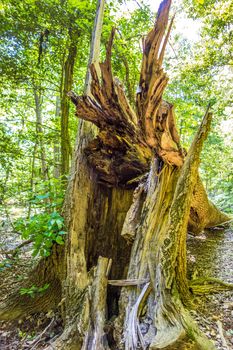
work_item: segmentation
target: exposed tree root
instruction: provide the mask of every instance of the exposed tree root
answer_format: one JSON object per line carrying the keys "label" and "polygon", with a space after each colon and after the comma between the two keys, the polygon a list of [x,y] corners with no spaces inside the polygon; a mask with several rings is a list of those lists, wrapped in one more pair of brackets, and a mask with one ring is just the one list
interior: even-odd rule
{"label": "exposed tree root", "polygon": [[43,336],[46,332],[51,326],[54,322],[54,318],[53,318],[46,328],[30,343],[31,349],[31,350],[36,348],[37,345],[43,340]]}
{"label": "exposed tree root", "polygon": [[183,325],[187,334],[190,338],[190,339],[194,340],[199,347],[200,350],[216,350],[216,348],[214,344],[205,336],[203,332],[201,332],[198,326],[186,310],[183,310],[181,316]]}
{"label": "exposed tree root", "polygon": [[222,344],[224,347],[224,348],[228,350],[228,348],[229,350],[228,345],[223,333],[223,328],[222,323],[219,319],[217,322],[217,324],[218,328],[220,337],[222,342]]}
{"label": "exposed tree root", "polygon": [[213,350],[216,348],[213,344],[200,330],[198,326],[184,307],[177,296],[177,291],[175,291],[171,298],[167,293],[166,304],[164,304],[159,301],[155,319],[156,329],[154,335],[152,329],[144,323],[143,318],[140,314],[148,301],[149,296],[152,291],[150,283],[146,283],[142,289],[140,295],[131,309],[128,320],[125,335],[125,350],[148,349],[148,345],[150,350],[161,349],[174,349],[178,349],[176,344],[179,343],[179,344],[187,342],[186,336],[198,345],[198,349],[203,350]]}
{"label": "exposed tree root", "polygon": [[79,333],[75,324],[76,320],[74,320],[74,324],[67,327],[65,329],[61,336],[58,338],[52,343],[45,348],[45,350],[81,350],[83,341],[82,340],[84,336],[84,335]]}
{"label": "exposed tree root", "polygon": [[[87,344],[86,340],[87,340],[86,336],[89,328],[90,318],[90,307],[91,289],[91,285],[88,285],[87,287],[81,290],[76,290],[72,297],[73,308],[71,317],[67,318],[65,321],[65,327],[63,333],[53,343],[48,346],[45,350],[54,350],[52,349],[61,350],[86,350],[85,344]],[[92,277],[90,276],[90,281],[92,281]]]}
{"label": "exposed tree root", "polygon": [[63,260],[64,252],[61,246],[54,245],[50,256],[44,259],[42,259],[24,283],[23,282],[22,288],[26,288],[30,289],[34,284],[37,288],[42,287],[47,283],[49,285],[48,289],[41,293],[36,294],[33,298],[28,295],[21,295],[19,290],[12,290],[8,297],[0,303],[0,320],[11,320],[21,318],[27,315],[39,312],[46,312],[56,307],[61,300],[62,290],[61,282],[64,277],[64,267]]}
{"label": "exposed tree root", "polygon": [[201,277],[203,278],[198,278],[191,281],[190,281],[189,285],[191,290],[194,294],[204,294],[217,293],[220,291],[230,290],[233,289],[233,284],[227,283],[217,278],[211,277]]}
{"label": "exposed tree root", "polygon": [[[21,295],[19,291],[14,292],[8,296],[7,300],[0,303],[0,320],[12,320],[22,318],[27,315],[33,314],[39,312],[46,312],[56,307],[61,299],[61,285],[59,280],[55,280],[50,283],[48,290],[33,298],[29,296]],[[36,287],[44,287],[41,284]],[[31,284],[27,287],[31,288]]]}

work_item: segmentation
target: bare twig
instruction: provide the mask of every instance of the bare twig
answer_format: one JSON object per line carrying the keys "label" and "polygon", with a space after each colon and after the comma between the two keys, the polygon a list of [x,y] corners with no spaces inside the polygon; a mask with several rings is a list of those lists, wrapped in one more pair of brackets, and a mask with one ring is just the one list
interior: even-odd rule
{"label": "bare twig", "polygon": [[20,244],[15,248],[11,250],[7,251],[1,251],[1,254],[10,255],[13,257],[17,254],[18,250],[27,245],[33,242],[33,240],[31,239],[29,239],[25,241]]}
{"label": "bare twig", "polygon": [[110,280],[109,279],[108,284],[115,286],[123,286],[121,287],[130,286],[135,286],[140,285],[146,283],[150,282],[149,281],[149,279],[128,279],[124,280]]}
{"label": "bare twig", "polygon": [[229,348],[225,338],[223,332],[222,322],[219,320],[218,319],[217,324],[218,328],[220,337],[221,337],[222,344],[225,349],[226,347],[226,350],[230,349]]}
{"label": "bare twig", "polygon": [[34,345],[31,348],[31,350],[35,349],[36,347],[42,339],[42,337],[51,326],[53,324],[54,320],[54,317],[49,324],[43,331],[43,332],[38,335],[31,343],[30,345]]}

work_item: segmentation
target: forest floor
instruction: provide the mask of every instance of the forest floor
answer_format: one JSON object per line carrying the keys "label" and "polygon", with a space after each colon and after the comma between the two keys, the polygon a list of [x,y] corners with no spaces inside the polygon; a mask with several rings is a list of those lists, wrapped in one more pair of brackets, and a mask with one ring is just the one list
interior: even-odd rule
{"label": "forest floor", "polygon": [[[197,237],[188,235],[188,257],[189,275],[193,278],[206,276],[219,278],[226,282],[233,283],[233,252],[232,248],[233,240],[233,229],[216,230],[208,231]],[[45,314],[39,314],[33,316],[29,316],[25,319],[12,322],[0,322],[0,350],[21,350],[32,349],[36,350],[43,349],[58,336],[62,331],[62,321],[58,311],[52,311]],[[197,308],[190,312],[208,338],[212,339],[218,350],[228,350],[233,349],[233,295],[231,290],[219,293],[213,294],[197,298]],[[20,289],[23,281],[26,275],[37,261],[35,258],[31,259],[31,246],[28,245],[22,248],[19,254],[12,259],[10,254],[3,253],[13,249],[22,242],[19,235],[13,232],[12,226],[2,224],[0,228],[0,301],[4,300],[11,290]]]}
{"label": "forest floor", "polygon": [[[207,277],[215,277],[229,283],[233,283],[233,229],[217,230],[216,229],[211,231],[210,230],[201,235],[196,237],[188,235],[187,245],[188,247],[188,262],[189,272],[193,278],[206,276]],[[217,348],[223,350],[228,350],[233,349],[233,295],[232,291],[226,291],[207,295],[197,298],[198,304],[197,310],[191,310],[191,314],[207,337],[213,340]]]}

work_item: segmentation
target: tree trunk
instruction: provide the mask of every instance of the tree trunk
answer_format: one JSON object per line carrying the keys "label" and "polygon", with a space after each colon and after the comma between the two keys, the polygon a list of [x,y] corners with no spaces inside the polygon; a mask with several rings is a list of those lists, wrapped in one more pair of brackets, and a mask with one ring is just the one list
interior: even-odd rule
{"label": "tree trunk", "polygon": [[[54,178],[58,179],[59,178],[61,173],[60,170],[61,170],[59,165],[60,163],[60,144],[59,140],[55,139],[54,140],[53,151],[54,155],[53,160],[54,160],[53,173]],[[58,118],[60,119],[61,112],[60,103],[60,98],[58,95],[56,98],[56,105],[55,118],[58,119]]]}
{"label": "tree trunk", "polygon": [[[199,232],[205,227],[227,220],[227,217],[210,204],[197,174],[202,144],[207,135],[211,116],[208,112],[187,157],[181,146],[175,125],[173,106],[162,100],[162,94],[167,82],[167,78],[161,67],[170,27],[163,41],[171,1],[164,1],[160,8],[155,27],[148,35],[144,43],[144,52],[139,92],[137,96],[137,113],[130,106],[118,81],[113,78],[111,68],[111,50],[114,33],[113,31],[108,45],[105,62],[100,64],[94,63],[90,65],[91,76],[90,93],[78,98],[74,93],[70,95],[77,108],[76,113],[78,117],[91,122],[99,128],[99,134],[93,139],[94,135],[81,134],[76,151],[76,162],[71,175],[72,181],[66,208],[73,208],[68,213],[70,233],[67,244],[66,319],[66,330],[61,338],[56,343],[56,348],[95,349],[121,348],[128,349],[145,348],[149,345],[152,349],[166,347],[186,333],[204,349],[213,347],[206,337],[202,335],[184,307],[191,302],[191,295],[186,277],[186,234],[189,220],[194,232]],[[98,272],[101,268],[97,264],[99,255],[112,259],[107,302],[108,310],[106,326],[104,332],[102,319],[104,312],[102,307],[100,331],[96,331],[98,315],[94,293],[97,288]],[[146,319],[152,324],[145,333],[141,329],[146,328],[146,322],[139,318],[147,305]],[[134,241],[130,257],[130,246],[118,240],[120,231],[127,241]],[[119,301],[120,286],[142,284],[143,288],[124,288]],[[101,300],[105,300],[107,288],[103,287]],[[110,318],[118,316],[113,325]],[[139,183],[133,199],[132,192]],[[205,216],[207,210],[211,215],[211,219]],[[198,206],[203,201],[204,210]],[[108,328],[107,343],[105,333]]]}
{"label": "tree trunk", "polygon": [[[113,30],[107,47],[106,60],[99,65],[94,54],[90,66],[91,78],[88,82],[85,96],[78,97],[73,93],[69,94],[76,107],[76,115],[85,120],[80,123],[64,210],[68,231],[65,252],[65,270],[58,274],[60,282],[66,275],[63,285],[63,313],[65,328],[61,337],[57,339],[53,345],[56,349],[129,349],[161,349],[181,340],[185,335],[195,341],[201,349],[214,349],[213,345],[198,329],[186,309],[192,302],[192,294],[198,286],[194,287],[186,277],[186,237],[188,225],[196,234],[205,228],[229,220],[226,215],[218,211],[209,201],[198,175],[201,148],[210,126],[211,114],[207,111],[188,154],[181,147],[175,124],[173,105],[161,99],[168,79],[161,66],[166,45],[172,24],[165,34],[171,0],[164,0],[160,6],[155,25],[144,41],[143,50],[143,59],[137,99],[137,111],[131,107],[119,82],[112,76],[111,63],[111,50],[114,34]],[[103,9],[103,1],[99,0],[91,53],[99,43]]]}
{"label": "tree trunk", "polygon": [[73,81],[73,76],[75,61],[77,53],[78,32],[73,32],[71,28],[69,31],[69,39],[68,54],[66,59],[64,63],[64,67],[62,76],[61,95],[61,175],[66,175],[69,173],[70,163],[70,157],[72,153],[71,148],[69,133],[69,99],[67,93],[72,89]]}
{"label": "tree trunk", "polygon": [[[43,136],[42,119],[42,101],[40,89],[39,87],[34,85],[33,87],[34,97],[35,106],[36,122],[36,138],[34,143],[33,150],[31,168],[30,189],[33,194],[34,190],[34,184],[36,156],[37,150],[39,148],[40,157],[41,161],[41,171],[42,179],[45,180],[48,178],[48,170],[46,165],[45,156],[45,152]],[[30,201],[29,204],[28,209],[28,213],[27,217],[30,218],[31,214],[31,210],[32,204]]]}
{"label": "tree trunk", "polygon": [[[41,260],[31,273],[27,280],[22,287],[25,288],[29,288],[33,285],[39,288],[44,286],[45,284],[49,284],[49,288],[43,293],[36,293],[33,299],[30,295],[21,295],[19,290],[12,289],[9,294],[7,300],[0,298],[0,320],[11,320],[21,318],[25,316],[39,312],[46,312],[54,308],[56,308],[61,299],[62,293],[62,281],[65,275],[64,264],[64,253],[62,246],[54,245],[50,256]],[[3,284],[5,276],[3,276]]]}
{"label": "tree trunk", "polygon": [[34,89],[35,110],[36,114],[36,139],[37,137],[36,143],[38,143],[40,148],[41,167],[41,171],[42,177],[44,180],[48,178],[48,170],[46,164],[45,157],[45,153],[43,137],[42,118],[42,109],[41,111],[42,101],[40,87],[35,86]]}
{"label": "tree trunk", "polygon": [[[186,241],[187,227],[192,197],[192,190],[196,182],[200,151],[202,146],[203,140],[207,135],[211,116],[207,113],[181,170],[165,164],[162,172],[157,178],[156,190],[153,182],[159,169],[155,166],[151,167],[151,174],[146,197],[141,214],[142,221],[136,230],[136,238],[132,250],[128,275],[128,279],[147,280],[146,289],[133,291],[128,289],[123,292],[121,303],[125,311],[124,324],[125,349],[136,349],[139,340],[143,349],[150,345],[150,349],[164,348],[178,339],[184,334],[184,330],[191,326],[188,315],[181,303],[189,305],[192,297],[186,277]],[[195,329],[192,335],[195,341],[200,336],[203,343],[201,348],[211,348],[211,344]],[[147,304],[147,310],[139,322],[144,305]],[[142,293],[146,293],[149,288],[148,302]]]}
{"label": "tree trunk", "polygon": [[[36,156],[37,146],[37,142],[35,142],[33,148],[32,158],[31,163],[31,168],[30,185],[30,190],[32,194],[34,191],[34,184],[35,170]],[[33,202],[29,201],[27,217],[30,218],[31,216],[32,203]]]}

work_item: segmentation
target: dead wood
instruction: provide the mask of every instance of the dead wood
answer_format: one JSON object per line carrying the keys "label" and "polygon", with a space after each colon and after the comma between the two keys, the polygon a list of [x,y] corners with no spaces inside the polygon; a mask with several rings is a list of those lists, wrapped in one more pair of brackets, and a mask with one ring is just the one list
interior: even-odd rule
{"label": "dead wood", "polygon": [[99,257],[96,272],[92,286],[91,305],[90,316],[91,316],[87,333],[85,337],[84,344],[82,348],[84,350],[105,350],[109,349],[106,335],[104,329],[106,318],[106,301],[107,297],[108,273],[109,259],[101,257]]}

